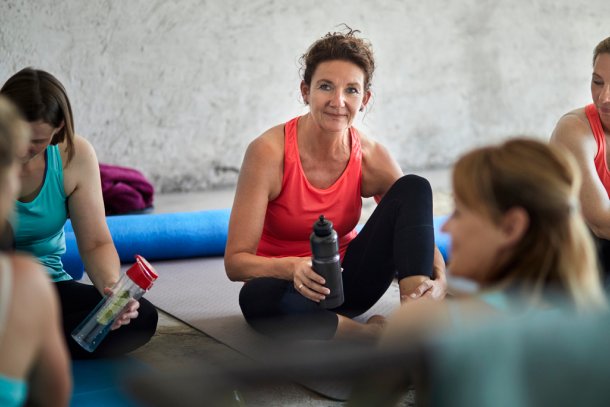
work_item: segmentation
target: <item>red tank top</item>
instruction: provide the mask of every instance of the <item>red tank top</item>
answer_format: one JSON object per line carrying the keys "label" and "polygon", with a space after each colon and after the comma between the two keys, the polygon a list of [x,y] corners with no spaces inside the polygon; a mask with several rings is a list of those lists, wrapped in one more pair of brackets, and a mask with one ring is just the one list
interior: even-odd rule
{"label": "red tank top", "polygon": [[268,204],[261,238],[256,254],[267,257],[286,257],[290,256],[305,257],[311,256],[309,239],[314,223],[322,214],[332,222],[339,237],[339,247],[342,259],[348,244],[357,234],[355,228],[359,220],[362,206],[361,189],[361,168],[362,156],[360,140],[357,130],[350,127],[351,147],[350,158],[344,171],[334,184],[325,189],[316,188],[309,183],[302,169],[297,140],[298,117],[286,123],[284,131],[284,168],[282,186],[279,196]]}
{"label": "red tank top", "polygon": [[599,177],[606,190],[609,197],[610,197],[610,173],[608,169],[606,158],[606,140],[604,131],[596,108],[594,104],[590,104],[585,107],[585,112],[597,144],[598,150],[594,160],[595,166]]}

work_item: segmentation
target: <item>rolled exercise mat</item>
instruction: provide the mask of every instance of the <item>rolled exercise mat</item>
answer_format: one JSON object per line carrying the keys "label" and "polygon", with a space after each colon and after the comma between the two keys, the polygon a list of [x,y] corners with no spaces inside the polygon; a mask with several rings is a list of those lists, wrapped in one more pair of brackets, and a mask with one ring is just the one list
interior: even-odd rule
{"label": "rolled exercise mat", "polygon": [[[223,256],[226,243],[230,209],[154,214],[111,216],[106,218],[109,229],[120,258],[121,262],[132,262],[136,253],[150,260],[174,259],[213,256]],[[82,278],[83,268],[71,223],[68,221],[65,226],[67,252],[62,257],[65,270],[75,278]]]}
{"label": "rolled exercise mat", "polygon": [[450,235],[446,233],[441,231],[442,225],[448,220],[449,216],[445,215],[440,216],[434,216],[433,220],[435,241],[436,244],[444,258],[447,263],[449,261],[451,245]]}
{"label": "rolled exercise mat", "polygon": [[[223,255],[227,238],[230,209],[213,210],[157,214],[107,216],[107,222],[121,261],[129,263],[133,261],[135,254],[139,254],[150,260],[163,260]],[[73,278],[78,279],[82,278],[84,268],[77,249],[76,239],[69,219],[64,228],[66,239],[66,252],[62,257],[64,268]],[[450,254],[450,239],[449,235],[441,231],[442,224],[447,220],[448,216],[435,216],[433,220],[436,244],[447,262]],[[359,224],[358,231],[363,226]]]}
{"label": "rolled exercise mat", "polygon": [[77,248],[76,238],[70,224],[68,229],[69,219],[64,227],[64,231],[66,243],[66,251],[61,258],[64,270],[75,280],[80,280],[84,273],[84,267]]}

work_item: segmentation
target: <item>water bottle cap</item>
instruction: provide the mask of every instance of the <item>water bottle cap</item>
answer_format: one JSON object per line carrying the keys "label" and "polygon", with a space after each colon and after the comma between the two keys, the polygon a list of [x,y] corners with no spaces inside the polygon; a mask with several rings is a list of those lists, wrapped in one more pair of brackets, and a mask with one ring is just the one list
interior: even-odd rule
{"label": "water bottle cap", "polygon": [[314,223],[313,228],[315,234],[322,237],[330,235],[332,233],[333,223],[327,219],[324,218],[324,215],[320,215],[319,219]]}
{"label": "water bottle cap", "polygon": [[142,289],[147,290],[151,288],[154,282],[158,276],[154,269],[146,259],[139,255],[136,255],[136,262],[128,269],[126,273],[130,278],[133,281]]}

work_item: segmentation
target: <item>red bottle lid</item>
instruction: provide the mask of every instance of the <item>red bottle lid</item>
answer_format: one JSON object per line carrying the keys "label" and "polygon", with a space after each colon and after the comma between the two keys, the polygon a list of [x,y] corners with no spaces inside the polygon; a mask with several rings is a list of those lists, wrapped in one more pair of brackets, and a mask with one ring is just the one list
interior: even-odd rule
{"label": "red bottle lid", "polygon": [[126,273],[132,281],[134,281],[141,289],[147,290],[151,288],[154,282],[158,277],[156,272],[146,259],[139,255],[136,255],[136,262],[128,269]]}

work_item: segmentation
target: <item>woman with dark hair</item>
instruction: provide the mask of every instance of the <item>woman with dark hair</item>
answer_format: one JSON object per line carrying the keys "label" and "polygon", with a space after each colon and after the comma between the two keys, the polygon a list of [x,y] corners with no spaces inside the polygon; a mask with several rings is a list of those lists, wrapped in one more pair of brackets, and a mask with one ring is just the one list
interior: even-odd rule
{"label": "woman with dark hair", "polygon": [[[22,158],[21,189],[16,205],[16,221],[13,226],[16,250],[32,253],[45,268],[54,282],[60,297],[65,336],[73,358],[103,357],[122,354],[133,350],[147,342],[155,332],[157,321],[157,310],[146,300],[134,301],[113,326],[113,330],[96,351],[91,354],[83,350],[70,336],[71,331],[82,321],[119,278],[120,262],[106,223],[98,162],[91,144],[75,133],[71,105],[63,85],[53,76],[45,71],[27,68],[13,75],[0,89],[0,93],[15,104],[29,124],[32,136],[26,155]],[[76,282],[64,271],[60,256],[66,251],[63,228],[68,215],[72,222],[80,254],[93,286]]]}
{"label": "woman with dark hair", "polygon": [[[388,288],[394,277],[398,275],[401,299],[414,299],[424,295],[438,299],[445,295],[444,262],[434,243],[431,188],[426,179],[413,175],[402,176],[402,171],[385,147],[352,126],[355,117],[365,109],[370,99],[374,62],[371,45],[357,35],[358,31],[349,30],[345,33],[330,33],[313,44],[302,58],[304,71],[300,89],[309,113],[272,128],[253,141],[247,149],[241,170],[231,216],[225,256],[226,271],[229,279],[245,282],[240,294],[240,305],[247,322],[260,332],[275,336],[324,339],[361,336],[374,338],[380,332],[382,319],[376,317],[364,325],[351,319],[372,307]],[[321,213],[331,220],[338,234],[345,302],[337,308],[325,310],[317,304],[330,293],[323,278],[312,269],[309,239],[313,224]],[[363,197],[375,197],[379,205],[359,234],[355,229],[360,217]]]}

